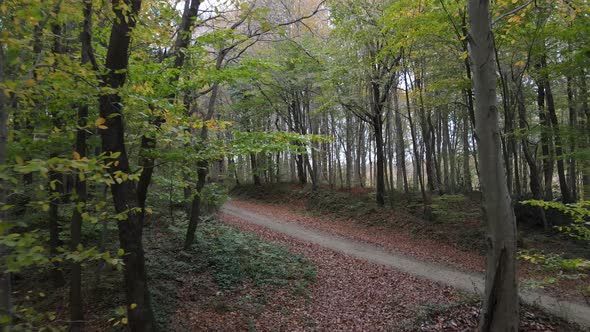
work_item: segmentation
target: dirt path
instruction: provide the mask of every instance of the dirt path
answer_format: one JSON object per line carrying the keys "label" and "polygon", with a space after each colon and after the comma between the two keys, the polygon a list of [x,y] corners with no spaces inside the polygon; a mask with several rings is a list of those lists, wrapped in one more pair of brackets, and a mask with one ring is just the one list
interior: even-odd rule
{"label": "dirt path", "polygon": [[[376,246],[355,241],[298,225],[292,222],[275,218],[270,218],[261,214],[236,206],[230,202],[224,205],[223,212],[259,226],[288,235],[294,238],[321,246],[368,262],[374,263],[458,289],[466,292],[477,293],[482,293],[484,282],[483,275],[463,272],[447,266],[421,261],[403,254],[387,251]],[[521,291],[521,298],[526,304],[536,305],[555,315],[577,323],[586,327],[590,327],[590,306],[583,304],[559,300],[536,291]]]}

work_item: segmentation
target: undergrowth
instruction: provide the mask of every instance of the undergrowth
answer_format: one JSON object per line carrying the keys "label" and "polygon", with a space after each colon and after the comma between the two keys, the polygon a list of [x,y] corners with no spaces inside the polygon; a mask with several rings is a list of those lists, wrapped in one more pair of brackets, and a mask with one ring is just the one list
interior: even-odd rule
{"label": "undergrowth", "polygon": [[211,220],[201,223],[197,238],[196,250],[204,255],[218,285],[222,290],[228,290],[233,288],[246,280],[252,281],[256,286],[264,286],[268,285],[283,286],[294,280],[311,281],[315,280],[315,267],[302,257],[294,255],[284,247],[266,242],[254,235],[242,232],[233,227]]}
{"label": "undergrowth", "polygon": [[[201,293],[200,289],[191,289],[196,294],[189,296],[202,305],[209,306],[220,312],[229,311],[248,311],[255,307],[261,310],[267,302],[260,297],[240,296],[237,299],[228,294],[234,293],[238,294],[245,287],[253,287],[254,293],[264,293],[275,288],[290,287],[292,296],[301,296],[306,294],[308,285],[315,280],[316,271],[314,266],[304,258],[290,253],[287,248],[266,242],[254,235],[242,232],[236,228],[224,224],[208,216],[198,225],[195,243],[189,252],[181,252],[179,246],[184,236],[186,223],[171,222],[168,218],[164,222],[168,224],[160,234],[149,236],[151,250],[147,255],[154,309],[159,326],[163,327],[183,325],[172,320],[180,307],[190,305],[182,302],[180,291],[186,276],[193,274],[197,279],[212,275],[216,291],[212,294]],[[173,220],[187,220],[183,212],[177,212]],[[229,296],[219,296],[226,293]]]}

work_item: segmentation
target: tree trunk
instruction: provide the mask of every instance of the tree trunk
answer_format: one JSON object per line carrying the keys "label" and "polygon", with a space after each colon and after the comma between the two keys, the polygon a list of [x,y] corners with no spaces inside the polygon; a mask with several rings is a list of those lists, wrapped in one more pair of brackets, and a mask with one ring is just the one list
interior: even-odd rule
{"label": "tree trunk", "polygon": [[462,138],[463,150],[463,189],[465,193],[470,193],[472,190],[471,174],[470,167],[470,159],[471,155],[469,147],[469,132],[470,124],[468,120],[468,114],[466,113],[463,118]]}
{"label": "tree trunk", "polygon": [[544,199],[548,201],[553,199],[552,187],[553,173],[553,157],[551,151],[550,141],[551,137],[550,132],[551,130],[549,122],[547,120],[547,112],[545,108],[545,87],[542,81],[537,83],[538,88],[537,99],[540,123],[542,132],[541,133],[542,158],[544,186]]}
{"label": "tree trunk", "polygon": [[[59,253],[59,249],[63,244],[59,237],[60,230],[59,217],[59,211],[60,205],[63,201],[63,175],[54,169],[50,169],[48,174],[49,178],[49,214],[48,218],[50,239],[49,240],[49,253],[51,258],[56,257]],[[51,29],[55,39],[52,48],[53,54],[58,55],[64,53],[64,48],[62,44],[62,28],[61,23],[51,23]],[[62,270],[62,265],[55,260],[51,272],[51,276],[54,286],[59,287],[65,285],[65,279]],[[52,123],[55,128],[63,128],[63,122],[58,115],[51,112]],[[50,159],[59,157],[58,151],[53,151],[49,155]],[[54,9],[54,15],[57,16],[61,8],[59,4]]]}
{"label": "tree trunk", "polygon": [[[100,130],[103,152],[109,155],[114,153],[119,155],[113,161],[109,171],[114,178],[119,171],[129,175],[131,171],[125,145],[125,135],[122,108],[122,99],[117,91],[125,84],[128,65],[131,32],[135,26],[141,4],[141,0],[128,0],[124,2],[127,7],[126,11],[117,3],[113,3],[112,8],[116,17],[112,27],[106,59],[106,68],[108,72],[104,74],[102,86],[116,92],[105,93],[99,97],[99,108],[101,117],[106,120],[104,124],[106,128]],[[128,318],[130,331],[147,332],[156,330],[155,322],[150,300],[142,239],[143,226],[137,200],[137,193],[134,185],[129,179],[120,183],[116,182],[111,185],[115,211],[126,214],[127,218],[118,222],[120,245],[124,252],[123,261],[125,265],[124,274]]]}
{"label": "tree trunk", "polygon": [[[564,156],[559,124],[556,113],[555,104],[550,80],[548,74],[544,72],[544,83],[547,105],[547,109],[552,129],[552,132],[554,137],[555,157],[557,161],[558,175],[563,204],[564,203],[572,203],[565,173],[565,169]],[[545,70],[547,67],[547,61],[545,56],[542,57],[542,66]]]}
{"label": "tree trunk", "polygon": [[384,164],[385,166],[384,148],[382,124],[381,115],[373,119],[375,134],[376,161],[376,201],[379,206],[384,206],[385,202],[385,183]]}
{"label": "tree trunk", "polygon": [[[431,219],[432,215],[430,197],[425,188],[421,162],[420,161],[420,154],[415,130],[411,113],[411,107],[409,93],[409,89],[406,88],[405,94],[406,100],[408,120],[412,139],[412,143],[414,154],[415,160],[415,164],[414,166],[417,176],[423,201],[424,217],[427,219]],[[404,82],[406,87],[409,87],[407,77],[408,73],[404,71]]]}
{"label": "tree trunk", "polygon": [[346,119],[346,148],[345,155],[346,161],[345,159],[346,167],[346,189],[350,190],[352,186],[353,166],[353,158],[352,154],[353,148],[353,133],[352,122],[353,122],[351,114],[347,114]]}
{"label": "tree trunk", "polygon": [[358,132],[358,145],[357,160],[358,170],[357,168],[359,185],[361,188],[365,188],[366,168],[366,142],[364,134],[365,134],[365,129],[363,121],[359,121]]}
{"label": "tree trunk", "polygon": [[480,319],[480,330],[485,332],[492,331],[518,331],[519,319],[519,304],[516,269],[516,223],[510,195],[507,185],[505,170],[503,166],[496,95],[496,80],[494,66],[494,50],[489,11],[489,0],[469,0],[471,39],[470,55],[475,67],[473,80],[475,93],[476,111],[476,130],[478,141],[478,153],[482,170],[480,176],[486,214],[488,233],[488,246],[485,294]]}
{"label": "tree trunk", "polygon": [[398,184],[403,182],[403,189],[405,194],[409,194],[409,188],[407,176],[406,163],[404,135],[402,123],[401,111],[399,105],[399,100],[398,91],[396,90],[393,97],[394,98],[394,102],[396,137],[396,154],[398,174]]}
{"label": "tree trunk", "polygon": [[436,188],[437,179],[435,174],[434,155],[433,147],[432,142],[432,134],[430,129],[430,125],[427,117],[423,102],[422,92],[422,88],[420,79],[415,79],[415,86],[419,92],[419,103],[420,101],[419,109],[420,121],[424,143],[425,150],[426,174],[428,180],[427,184],[429,191],[434,192]]}
{"label": "tree trunk", "polygon": [[[184,249],[188,251],[194,242],[195,234],[198,223],[200,219],[202,202],[201,198],[202,189],[205,187],[209,164],[206,159],[198,162],[197,165],[197,182],[196,191],[192,198],[191,209],[187,231],[185,238]],[[212,119],[214,114],[217,98],[219,91],[219,84],[215,83],[212,88],[207,109],[207,113],[203,119],[203,125],[200,132],[200,147],[204,149],[208,139],[208,128],[206,122]],[[256,174],[256,165],[253,165],[253,174]],[[220,62],[218,57],[217,67],[220,68]]]}
{"label": "tree trunk", "polygon": [[[569,166],[568,169],[569,184],[571,196],[570,197],[572,201],[577,201],[577,175],[576,158],[573,154],[575,153],[577,147],[576,140],[574,135],[570,135],[570,156],[568,159]],[[567,76],[567,94],[569,117],[569,122],[570,128],[578,128],[578,120],[577,113],[574,101],[573,80],[571,76]]]}
{"label": "tree trunk", "polygon": [[[586,135],[586,147],[590,147],[590,108],[588,98],[588,89],[586,81],[586,73],[582,69],[580,77],[580,95],[582,106],[582,112],[585,116],[585,127],[581,127],[583,133],[584,131]],[[586,157],[582,164],[582,190],[583,200],[590,201],[590,161]]]}
{"label": "tree trunk", "polygon": [[[529,149],[528,137],[522,137],[522,148],[525,159],[529,167],[529,171],[530,187],[533,199],[538,200],[542,199],[541,179],[537,165],[532,153]],[[521,130],[528,130],[526,115],[526,108],[521,84],[517,84],[517,89],[516,94],[519,119],[519,125]],[[538,206],[537,211],[546,232],[550,228],[543,208]]]}
{"label": "tree trunk", "polygon": [[204,161],[198,161],[197,180],[197,184],[195,189],[194,196],[192,197],[190,214],[189,219],[189,223],[187,229],[184,246],[184,250],[189,250],[192,246],[194,242],[195,236],[196,231],[201,214],[201,194],[206,182],[206,179],[208,163]]}
{"label": "tree trunk", "polygon": [[454,186],[452,182],[452,177],[450,173],[449,164],[449,159],[451,156],[450,149],[449,126],[448,115],[446,111],[444,111],[440,120],[439,124],[441,128],[442,132],[442,153],[438,154],[440,155],[442,154],[443,164],[444,187],[445,191],[452,193],[454,192]]}
{"label": "tree trunk", "polygon": [[[82,295],[82,267],[80,262],[73,262],[71,267],[70,282],[70,331],[75,332],[84,330],[84,311]],[[75,178],[75,198],[76,206],[74,209],[71,221],[70,230],[71,237],[70,250],[75,251],[81,242],[82,219],[82,214],[86,207],[87,197],[87,188],[86,181],[79,176]],[[81,44],[81,54],[82,64],[91,63],[94,69],[97,70],[92,45],[92,20],[93,4],[91,0],[84,0],[82,32],[80,36]],[[87,140],[85,128],[87,124],[89,110],[87,105],[81,105],[78,109],[78,124],[79,128],[76,133],[76,137],[75,150],[82,159],[87,155]]]}
{"label": "tree trunk", "polygon": [[[10,331],[12,323],[12,296],[11,277],[10,273],[4,272],[5,268],[0,268],[0,318],[8,317],[5,319],[0,319],[0,331],[5,332]],[[0,167],[6,164],[8,141],[8,103],[3,89],[0,89]],[[0,80],[1,86],[5,81],[5,59],[4,48],[0,47]],[[0,180],[0,204],[6,204],[7,191],[4,181]],[[0,257],[4,258],[9,253],[7,248],[0,245]],[[6,221],[6,211],[0,211],[0,220]]]}

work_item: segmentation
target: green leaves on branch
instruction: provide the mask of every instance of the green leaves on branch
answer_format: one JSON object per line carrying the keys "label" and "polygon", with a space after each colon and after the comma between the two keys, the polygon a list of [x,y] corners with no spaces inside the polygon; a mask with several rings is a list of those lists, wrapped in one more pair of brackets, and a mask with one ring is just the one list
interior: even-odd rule
{"label": "green leaves on branch", "polygon": [[331,138],[319,135],[307,135],[285,132],[235,132],[235,137],[231,144],[230,152],[235,155],[248,155],[252,153],[258,153],[291,151],[300,154],[306,154],[312,142],[329,142]]}
{"label": "green leaves on branch", "polygon": [[588,241],[590,244],[590,201],[584,201],[573,204],[565,204],[558,202],[534,200],[522,201],[523,204],[527,204],[532,206],[541,207],[544,209],[555,209],[571,217],[573,222],[568,226],[555,226],[556,229],[575,239],[583,241]]}

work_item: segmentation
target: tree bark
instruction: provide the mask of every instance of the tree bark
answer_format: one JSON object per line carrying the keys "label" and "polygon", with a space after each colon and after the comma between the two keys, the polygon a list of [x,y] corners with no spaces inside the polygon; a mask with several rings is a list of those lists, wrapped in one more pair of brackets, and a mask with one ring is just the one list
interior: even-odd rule
{"label": "tree bark", "polygon": [[[70,331],[75,332],[84,330],[84,311],[82,295],[82,267],[80,262],[74,262],[71,267],[70,282]],[[78,176],[75,179],[75,198],[76,206],[73,212],[70,228],[70,238],[71,236],[70,250],[75,251],[81,242],[82,219],[82,213],[86,207],[87,197],[87,187],[85,179]],[[93,2],[90,0],[84,0],[82,32],[80,36],[81,44],[81,61],[82,65],[90,63],[95,71],[97,68],[92,45],[92,22]],[[81,105],[78,109],[78,128],[76,134],[75,150],[82,159],[87,155],[87,137],[85,129],[89,112],[88,105]]]}
{"label": "tree bark", "polygon": [[[586,79],[586,73],[583,69],[580,74],[580,95],[582,107],[582,112],[585,117],[585,126],[582,126],[581,130],[586,132],[586,147],[590,147],[590,109],[588,97],[588,89]],[[583,200],[590,201],[590,161],[587,159],[582,162],[582,190]]]}
{"label": "tree bark", "polygon": [[466,113],[463,117],[462,121],[463,125],[462,132],[463,157],[463,191],[466,193],[470,193],[472,190],[471,172],[470,167],[470,163],[471,155],[469,147],[469,134],[470,124],[468,120],[468,114]]}
{"label": "tree bark", "polygon": [[512,202],[507,186],[505,170],[503,166],[496,92],[496,77],[494,67],[494,49],[489,10],[489,0],[469,0],[470,24],[470,53],[474,66],[474,84],[476,108],[476,130],[478,142],[478,154],[482,171],[480,175],[485,208],[488,233],[487,242],[488,246],[485,293],[480,319],[480,330],[485,332],[492,331],[518,331],[519,321],[519,306],[516,269],[516,224]]}
{"label": "tree bark", "polygon": [[345,159],[346,167],[346,189],[350,190],[352,186],[353,166],[353,132],[352,128],[353,124],[352,125],[353,120],[351,114],[346,114],[346,146],[345,155],[346,161]]}
{"label": "tree bark", "polygon": [[[577,201],[577,175],[576,158],[573,154],[575,153],[577,147],[576,140],[574,135],[570,135],[570,156],[568,159],[569,166],[568,169],[569,184],[571,196],[570,196],[572,201]],[[571,76],[567,76],[567,94],[569,117],[569,124],[572,129],[578,128],[578,118],[576,109],[574,101],[574,97],[573,80]]]}
{"label": "tree bark", "polygon": [[[59,237],[60,229],[59,211],[60,205],[63,201],[63,175],[55,170],[49,169],[49,204],[50,205],[48,218],[50,239],[49,240],[49,253],[51,258],[56,257],[59,253],[59,248],[64,244]],[[54,38],[52,49],[53,55],[64,54],[64,48],[62,44],[62,28],[61,23],[52,23],[51,28]],[[65,283],[65,279],[63,273],[61,264],[54,260],[50,275],[55,287],[62,287]],[[52,110],[50,114],[52,119],[52,123],[55,128],[59,128],[63,127],[63,120]],[[54,150],[49,153],[50,159],[59,157],[59,153]],[[53,9],[53,14],[57,17],[61,8],[59,4]]]}
{"label": "tree bark", "polygon": [[409,87],[407,76],[410,75],[406,72],[404,72],[404,81],[406,88],[405,94],[408,118],[411,136],[412,138],[412,143],[415,160],[414,168],[416,172],[423,201],[423,214],[426,219],[432,219],[432,213],[431,208],[430,195],[426,191],[424,181],[422,169],[422,165],[420,161],[420,154],[414,125],[411,113],[411,107],[408,87]]}
{"label": "tree bark", "polygon": [[[563,203],[571,203],[573,202],[570,195],[570,191],[567,182],[565,171],[564,155],[560,130],[556,112],[554,99],[551,84],[548,73],[544,72],[543,77],[547,106],[547,110],[552,129],[552,132],[554,139],[555,156],[557,163],[559,184]],[[547,61],[546,56],[543,56],[541,62],[542,68],[547,71]]]}
{"label": "tree bark", "polygon": [[[185,239],[184,248],[186,250],[190,249],[194,241],[196,229],[201,215],[201,204],[202,206],[201,196],[202,190],[205,186],[209,163],[205,158],[197,163],[197,182],[196,191],[192,199],[190,216]],[[217,98],[219,91],[219,84],[215,83],[213,86],[207,109],[207,113],[203,120],[203,126],[200,133],[201,147],[204,147],[208,139],[208,129],[206,122],[212,119],[214,114]],[[255,169],[256,165],[252,165],[253,169],[253,174],[257,174]],[[220,58],[218,58],[217,66],[220,68]]]}
{"label": "tree bark", "polygon": [[[107,73],[103,75],[102,86],[114,91],[100,96],[99,103],[100,116],[107,121],[104,124],[106,128],[100,130],[103,152],[108,155],[115,153],[119,155],[113,161],[109,170],[113,177],[118,171],[129,175],[131,172],[125,144],[125,133],[122,106],[122,99],[118,91],[126,82],[131,37],[130,33],[134,29],[141,5],[141,0],[125,0],[126,11],[117,3],[113,3],[112,8],[116,17],[113,23],[106,58],[106,65]],[[128,318],[131,331],[143,332],[156,331],[156,326],[150,300],[142,239],[143,226],[138,202],[137,189],[131,181],[127,180],[120,183],[116,182],[110,186],[116,213],[126,214],[126,219],[118,222],[120,246],[124,251],[123,261],[125,265],[124,276]]]}
{"label": "tree bark", "polygon": [[409,188],[407,176],[406,163],[405,149],[404,134],[402,123],[401,111],[399,105],[399,98],[398,91],[396,90],[393,97],[394,99],[394,104],[396,136],[396,154],[398,173],[398,184],[403,182],[403,189],[406,196],[409,192]]}
{"label": "tree bark", "polygon": [[542,162],[544,185],[544,199],[549,201],[553,199],[552,187],[553,173],[553,155],[552,155],[550,142],[551,136],[550,134],[551,130],[550,124],[547,120],[547,113],[545,105],[545,86],[542,80],[537,82],[537,101],[539,114],[539,118],[542,132],[541,133],[542,156],[543,156]]}
{"label": "tree bark", "polygon": [[[4,323],[0,323],[0,331],[5,332],[10,331],[12,323],[12,296],[11,277],[10,273],[5,272],[3,261],[0,265],[0,317],[7,317],[7,320],[2,319]],[[0,167],[6,164],[8,141],[8,103],[3,89],[0,89]],[[0,83],[5,83],[5,59],[4,48],[0,46]],[[4,181],[0,180],[0,203],[5,205],[6,201],[7,192]],[[7,248],[0,245],[0,257],[3,260],[9,252]],[[0,220],[6,221],[6,211],[0,211]]]}

